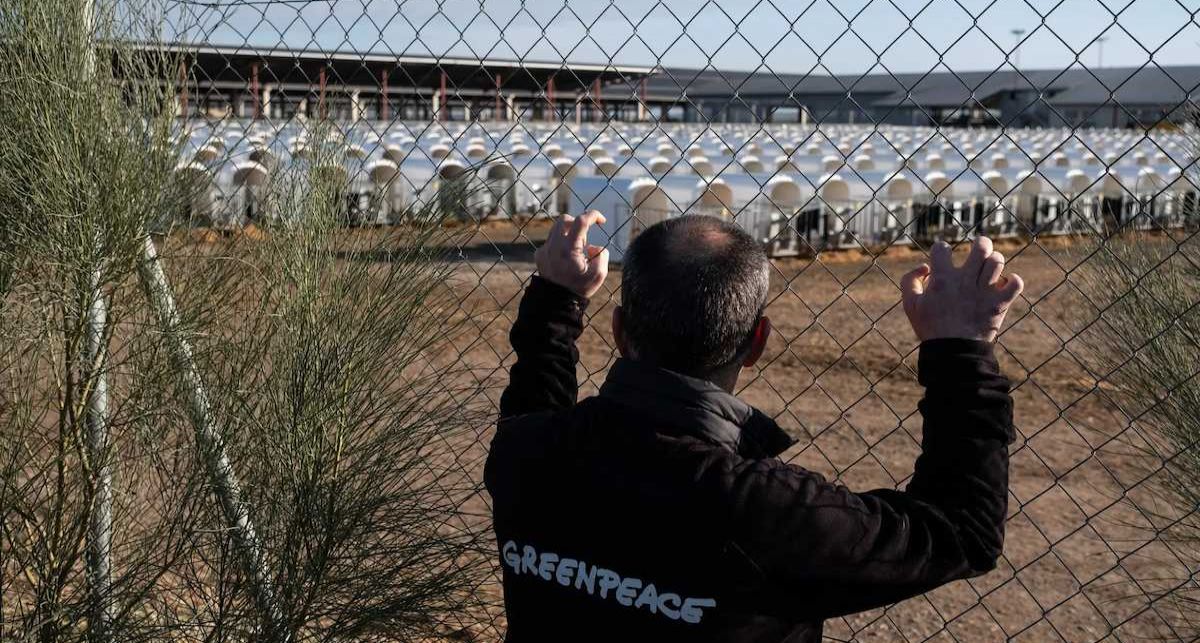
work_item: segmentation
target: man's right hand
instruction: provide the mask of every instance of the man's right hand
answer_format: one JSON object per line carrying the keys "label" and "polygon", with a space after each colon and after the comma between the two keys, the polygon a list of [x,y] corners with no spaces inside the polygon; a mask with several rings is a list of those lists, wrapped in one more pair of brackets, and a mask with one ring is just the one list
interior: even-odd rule
{"label": "man's right hand", "polygon": [[605,218],[600,212],[592,210],[577,218],[564,214],[551,228],[547,241],[534,253],[537,270],[541,277],[566,288],[583,298],[590,298],[601,287],[608,273],[608,249],[587,244],[587,230],[593,224],[606,222]]}
{"label": "man's right hand", "polygon": [[955,267],[949,245],[939,240],[931,250],[931,265],[923,264],[902,277],[901,285],[904,310],[918,338],[922,341],[941,338],[963,338],[993,342],[1009,308],[1024,288],[1023,280],[1017,275],[1004,275],[1005,258],[1001,253],[993,251],[992,242],[986,237],[979,237],[975,241],[963,266]]}

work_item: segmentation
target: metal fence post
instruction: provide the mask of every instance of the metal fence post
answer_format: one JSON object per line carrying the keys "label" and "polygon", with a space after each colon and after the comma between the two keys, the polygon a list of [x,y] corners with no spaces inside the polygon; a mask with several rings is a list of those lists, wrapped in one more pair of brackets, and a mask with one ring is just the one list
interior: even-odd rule
{"label": "metal fence post", "polygon": [[[107,355],[107,315],[105,294],[101,285],[103,260],[98,258],[80,295],[85,307],[85,333],[80,372],[83,382],[91,388],[85,415],[86,450],[94,495],[89,510],[85,558],[89,610],[88,637],[94,643],[108,643],[112,636],[113,607],[111,591],[112,583],[112,467],[109,455]],[[85,76],[94,78],[96,61],[93,46],[95,23],[95,7],[92,0],[82,0],[80,7],[82,13],[85,43]],[[94,238],[98,249],[101,243],[101,235],[98,229]]]}
{"label": "metal fence post", "polygon": [[201,457],[233,538],[239,561],[248,579],[269,641],[285,641],[286,637],[282,613],[275,592],[263,549],[222,438],[214,420],[210,401],[201,376],[195,365],[192,349],[180,328],[180,316],[171,290],[151,236],[147,233],[143,240],[143,256],[139,266],[139,276],[166,340],[180,395],[186,399],[188,416],[192,423]]}
{"label": "metal fence post", "polygon": [[95,643],[111,641],[113,613],[111,590],[112,506],[113,501],[112,480],[112,467],[108,449],[108,384],[106,371],[107,353],[106,331],[107,321],[106,301],[100,283],[102,270],[98,265],[92,272],[86,297],[85,344],[81,361],[83,381],[91,386],[85,418],[88,463],[94,488],[93,500],[89,508],[89,525],[86,546],[86,563],[89,597],[89,639]]}

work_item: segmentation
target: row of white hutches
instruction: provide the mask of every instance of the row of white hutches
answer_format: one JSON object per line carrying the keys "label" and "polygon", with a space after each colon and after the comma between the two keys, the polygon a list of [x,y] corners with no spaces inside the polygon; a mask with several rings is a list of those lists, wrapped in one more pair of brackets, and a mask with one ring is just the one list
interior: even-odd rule
{"label": "row of white hutches", "polygon": [[179,170],[206,186],[190,213],[220,226],[241,226],[255,218],[271,216],[270,185],[283,171],[320,162],[344,172],[348,223],[389,225],[426,206],[453,209],[463,218],[542,216],[593,208],[611,213],[596,241],[610,245],[616,259],[637,230],[664,217],[696,212],[733,217],[780,255],[837,247],[898,243],[984,231],[996,235],[1027,233],[1054,234],[1097,231],[1110,225],[1183,226],[1195,211],[1196,188],[1183,169],[1193,166],[1186,136],[1177,132],[1134,133],[1118,130],[965,130],[851,126],[711,126],[615,124],[579,127],[516,124],[503,128],[481,124],[399,123],[381,133],[362,125],[332,130],[319,144],[305,125],[292,123],[276,129],[264,123],[197,124],[182,132],[186,157]]}
{"label": "row of white hutches", "polygon": [[[787,125],[746,129],[742,126],[670,126],[630,124],[579,127],[516,124],[506,128],[459,124],[450,130],[436,121],[419,125],[400,122],[381,133],[364,124],[335,131],[346,144],[346,153],[352,157],[386,156],[398,162],[408,159],[478,161],[493,157],[517,159],[534,157],[610,159],[639,158],[644,166],[656,159],[665,159],[678,169],[703,174],[705,160],[712,169],[734,166],[734,170],[753,172],[774,171],[792,162],[832,170],[833,164],[869,168],[903,165],[939,169],[968,164],[978,168],[1031,164],[1050,158],[1056,164],[1118,164],[1163,165],[1189,157],[1187,137],[1178,132],[1134,133],[1122,130],[963,130],[835,125],[816,129]],[[193,154],[202,159],[222,156],[228,148],[266,148],[281,156],[303,155],[309,148],[306,124],[291,122],[276,129],[262,121],[245,126],[230,121],[219,126],[197,125],[184,133]]]}

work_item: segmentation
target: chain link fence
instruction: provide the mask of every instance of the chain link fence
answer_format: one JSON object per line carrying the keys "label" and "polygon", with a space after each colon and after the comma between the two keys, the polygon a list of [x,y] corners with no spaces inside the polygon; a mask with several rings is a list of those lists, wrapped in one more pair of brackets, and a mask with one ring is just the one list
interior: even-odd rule
{"label": "chain link fence", "polygon": [[[770,307],[775,330],[767,356],[739,392],[801,440],[784,458],[858,489],[904,486],[920,444],[914,339],[899,309],[898,278],[942,238],[954,244],[987,233],[1030,286],[997,341],[1002,368],[1015,382],[1016,422],[1007,546],[998,571],[885,609],[831,621],[825,631],[831,640],[1083,641],[1193,638],[1197,552],[1174,528],[1194,522],[1196,509],[1162,490],[1185,446],[1164,448],[1150,409],[1134,405],[1092,337],[1143,278],[1139,272],[1127,291],[1098,291],[1088,270],[1112,243],[1133,239],[1172,262],[1194,267],[1197,215],[1195,103],[1200,6],[1176,1],[880,0],[733,3],[611,0],[604,2],[378,2],[370,0],[172,0],[165,38],[187,54],[178,106],[189,142],[185,170],[206,178],[193,213],[224,229],[250,226],[272,213],[258,191],[276,166],[305,154],[304,121],[333,119],[348,148],[347,228],[403,224],[405,213],[422,204],[443,203],[458,212],[457,293],[474,331],[456,346],[486,401],[497,402],[513,357],[505,337],[552,217],[595,207],[609,217],[591,241],[609,247],[618,265],[590,309],[579,374],[586,394],[595,393],[615,355],[607,320],[619,291],[621,252],[644,226],[682,214],[730,217],[763,242],[774,259]],[[498,573],[478,590],[480,607],[451,628],[460,639],[497,641],[505,631]],[[458,450],[462,473],[479,480],[489,434]],[[481,490],[470,506],[486,518],[489,500]]]}

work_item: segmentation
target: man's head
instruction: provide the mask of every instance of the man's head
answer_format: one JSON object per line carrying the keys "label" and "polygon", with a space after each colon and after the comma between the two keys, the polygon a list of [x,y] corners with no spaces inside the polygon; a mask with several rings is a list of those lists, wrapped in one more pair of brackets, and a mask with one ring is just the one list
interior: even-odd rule
{"label": "man's head", "polygon": [[619,349],[628,357],[683,374],[712,381],[731,390],[742,367],[752,365],[761,355],[771,326],[762,314],[768,295],[769,263],[761,247],[745,232],[732,223],[710,216],[685,216],[664,221],[644,230],[625,252],[622,282],[622,305],[614,312],[614,331]]}

